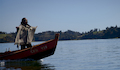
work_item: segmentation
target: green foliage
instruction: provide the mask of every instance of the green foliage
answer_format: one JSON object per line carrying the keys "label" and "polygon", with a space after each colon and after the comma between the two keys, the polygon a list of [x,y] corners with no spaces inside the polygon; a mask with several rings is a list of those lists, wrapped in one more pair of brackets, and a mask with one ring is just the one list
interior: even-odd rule
{"label": "green foliage", "polygon": [[12,33],[10,34],[0,34],[0,43],[9,42],[14,42],[14,41],[16,34],[14,33],[15,34]]}
{"label": "green foliage", "polygon": [[[54,39],[55,34],[58,33],[60,34],[59,40],[74,40],[89,39],[101,39],[116,38],[120,38],[120,27],[115,26],[115,27],[112,26],[109,28],[110,27],[106,27],[106,30],[100,30],[99,28],[99,31],[96,27],[94,30],[91,30],[87,32],[83,32],[81,33],[69,30],[64,32],[60,31],[55,32],[53,31],[47,31],[35,34],[34,35],[34,36],[33,40],[36,41],[44,41],[52,39]],[[0,32],[0,43],[7,42],[14,42],[16,34],[17,33],[10,33],[8,34],[4,32]]]}
{"label": "green foliage", "polygon": [[7,34],[0,34],[0,39],[7,36]]}
{"label": "green foliage", "polygon": [[116,27],[118,26],[114,27],[109,27],[111,28],[107,27],[106,26],[106,30],[98,31],[94,31],[86,33],[85,35],[80,38],[83,39],[102,39],[115,38],[120,38],[120,27]]}

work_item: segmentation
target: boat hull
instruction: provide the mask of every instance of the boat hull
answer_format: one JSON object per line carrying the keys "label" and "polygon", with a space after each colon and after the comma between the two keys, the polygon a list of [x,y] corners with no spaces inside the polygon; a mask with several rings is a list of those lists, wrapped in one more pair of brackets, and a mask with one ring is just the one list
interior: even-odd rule
{"label": "boat hull", "polygon": [[37,60],[50,56],[54,54],[56,48],[56,47],[49,50],[42,52],[36,54],[28,57],[26,58],[22,58],[25,59],[32,59]]}
{"label": "boat hull", "polygon": [[50,40],[41,44],[40,44],[33,46],[31,47],[33,48],[28,48],[21,50],[14,51],[10,52],[9,51],[4,53],[0,53],[0,60],[10,60],[25,59],[32,59],[37,60],[50,56],[54,54],[57,44],[59,36],[59,34],[56,34],[55,37],[55,39]]}

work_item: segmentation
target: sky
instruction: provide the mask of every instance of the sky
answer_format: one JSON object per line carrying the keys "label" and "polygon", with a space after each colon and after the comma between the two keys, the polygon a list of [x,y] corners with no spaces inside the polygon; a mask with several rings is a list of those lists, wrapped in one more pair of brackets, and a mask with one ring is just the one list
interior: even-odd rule
{"label": "sky", "polygon": [[36,33],[47,31],[61,31],[63,32],[69,30],[80,32],[86,32],[91,30],[92,29],[97,28],[101,30],[105,29],[107,27],[116,26],[120,27],[120,0],[0,0],[0,31],[3,31],[8,33],[12,32],[16,32],[16,28],[15,27],[20,25],[21,21],[22,18],[24,17],[28,19],[28,24],[34,27],[36,27],[37,25]]}

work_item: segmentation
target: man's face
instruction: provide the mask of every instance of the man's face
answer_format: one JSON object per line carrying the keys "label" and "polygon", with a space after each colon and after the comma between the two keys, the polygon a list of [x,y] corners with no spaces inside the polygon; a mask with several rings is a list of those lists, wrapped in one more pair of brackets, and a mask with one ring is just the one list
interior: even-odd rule
{"label": "man's face", "polygon": [[27,24],[27,19],[24,19],[23,23],[26,24]]}

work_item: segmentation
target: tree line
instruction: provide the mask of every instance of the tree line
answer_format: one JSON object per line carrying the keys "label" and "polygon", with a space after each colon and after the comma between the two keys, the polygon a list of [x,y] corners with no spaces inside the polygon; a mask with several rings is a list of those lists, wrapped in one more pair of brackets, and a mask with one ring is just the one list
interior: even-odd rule
{"label": "tree line", "polygon": [[[107,26],[105,30],[101,30],[96,28],[91,30],[87,32],[82,32],[82,33],[70,30],[68,30],[64,32],[60,31],[55,31],[57,32],[53,31],[48,31],[36,33],[34,35],[33,41],[46,41],[52,39],[54,39],[55,34],[58,33],[60,34],[59,40],[76,40],[91,39],[103,39],[116,38],[120,38],[120,27],[117,27],[117,24],[114,28],[114,26],[108,27]],[[16,33],[12,32],[14,33],[8,33],[0,31],[0,43],[9,42],[14,42],[15,40],[16,34],[18,33],[14,32]]]}

